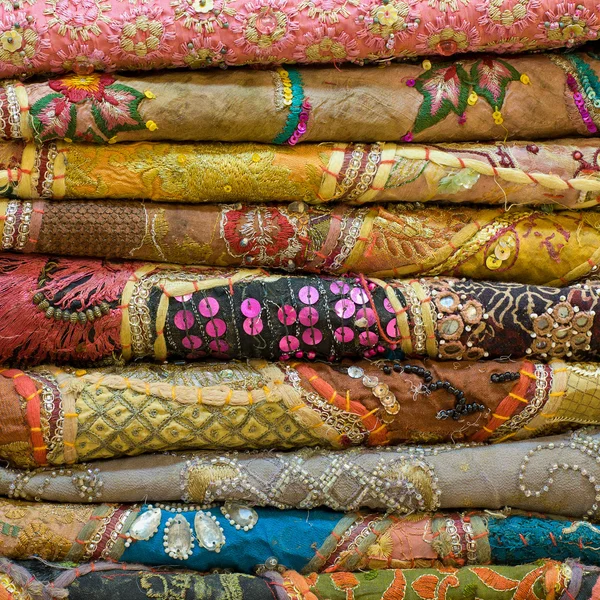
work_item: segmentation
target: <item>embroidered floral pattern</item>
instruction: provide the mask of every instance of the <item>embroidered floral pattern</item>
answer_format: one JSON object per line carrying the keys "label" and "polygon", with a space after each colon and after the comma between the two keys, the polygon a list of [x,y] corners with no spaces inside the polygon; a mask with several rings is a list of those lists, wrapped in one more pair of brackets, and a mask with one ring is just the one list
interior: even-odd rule
{"label": "embroidered floral pattern", "polygon": [[308,63],[331,62],[350,60],[355,58],[359,55],[358,44],[346,32],[336,33],[336,29],[332,27],[321,26],[316,28],[314,32],[308,33],[304,36],[305,44],[298,46],[294,54],[294,58],[299,61]]}
{"label": "embroidered floral pattern", "polygon": [[364,29],[358,32],[358,38],[365,38],[366,44],[381,51],[385,48],[392,49],[396,41],[404,39],[410,34],[415,32],[420,23],[419,12],[415,9],[418,4],[415,0],[389,0],[385,2],[376,0],[368,4],[361,4],[359,8],[362,12],[357,19],[359,23],[364,24]]}
{"label": "embroidered floral pattern", "polygon": [[565,45],[569,46],[597,38],[600,27],[600,22],[597,15],[580,4],[568,3],[558,3],[555,10],[548,10],[545,14],[545,21],[537,27],[542,31],[537,37],[547,42],[554,42],[558,45]]}
{"label": "embroidered floral pattern", "polygon": [[51,93],[37,101],[30,109],[39,140],[53,139],[58,136],[67,139],[76,139],[81,141],[106,142],[120,131],[145,128],[145,124],[138,111],[139,104],[146,96],[136,90],[125,85],[116,83],[113,77],[107,74],[75,75],[52,81],[48,86],[57,93]]}
{"label": "embroidered floral pattern", "polygon": [[97,36],[101,34],[100,23],[110,23],[110,18],[103,13],[110,11],[111,5],[101,0],[45,0],[49,7],[43,13],[51,17],[48,21],[48,27],[57,27],[59,35],[68,35],[74,40],[80,39],[87,40],[93,35]]}
{"label": "embroidered floral pattern", "polygon": [[141,68],[155,68],[162,65],[169,54],[168,41],[175,39],[175,32],[169,29],[174,23],[174,18],[163,15],[163,9],[159,7],[140,6],[122,14],[120,18],[109,25],[115,33],[108,36],[109,41],[113,44],[113,49],[121,59],[130,61],[132,65],[137,65]]}
{"label": "embroidered floral pattern", "polygon": [[36,26],[35,20],[29,19],[24,11],[5,14],[5,20],[0,21],[0,64],[6,73],[13,75],[44,63],[47,58],[46,50],[50,47],[50,42],[43,37],[46,32],[46,27],[40,28]]}
{"label": "embroidered floral pattern", "polygon": [[112,71],[116,69],[110,57],[100,50],[92,50],[87,43],[74,42],[65,49],[61,49],[51,58],[50,63],[53,71],[65,72],[74,72],[80,74],[89,74],[95,71]]}
{"label": "embroidered floral pattern", "polygon": [[185,27],[200,33],[203,31],[208,34],[215,32],[215,26],[222,28],[227,28],[230,24],[228,18],[236,15],[236,10],[230,7],[232,0],[171,0],[171,7],[173,7],[175,19],[181,21]]}
{"label": "embroidered floral pattern", "polygon": [[360,6],[360,0],[301,0],[297,7],[301,10],[307,10],[309,18],[316,18],[320,21],[326,23],[335,23],[339,22],[340,18],[348,18],[350,14],[348,6]]}
{"label": "embroidered floral pattern", "polygon": [[459,11],[460,5],[465,6],[469,6],[469,0],[428,0],[428,5],[431,7],[435,7],[442,12],[445,12],[449,10],[454,12]]}
{"label": "embroidered floral pattern", "polygon": [[180,51],[173,53],[174,65],[194,69],[199,69],[217,65],[222,66],[235,64],[236,58],[235,52],[230,48],[226,47],[222,42],[210,39],[204,36],[198,36],[191,42],[181,44]]}
{"label": "embroidered floral pattern", "polygon": [[300,28],[296,21],[297,9],[286,7],[287,0],[255,0],[246,4],[236,16],[236,22],[231,28],[233,32],[243,34],[235,41],[236,45],[243,47],[246,53],[260,55],[265,54],[271,56],[293,43],[294,39],[290,34]]}
{"label": "embroidered floral pattern", "polygon": [[426,23],[425,26],[427,33],[418,35],[417,49],[429,53],[436,53],[447,56],[460,52],[464,52],[480,43],[480,37],[477,29],[467,21],[462,20],[455,16],[450,16],[446,15],[437,17],[435,22]]}
{"label": "embroidered floral pattern", "polygon": [[509,8],[509,3],[513,0],[484,0],[476,9],[484,14],[479,21],[489,32],[506,32],[509,36],[521,30],[536,19],[536,14],[534,9],[538,9],[540,5],[540,0],[517,0]]}

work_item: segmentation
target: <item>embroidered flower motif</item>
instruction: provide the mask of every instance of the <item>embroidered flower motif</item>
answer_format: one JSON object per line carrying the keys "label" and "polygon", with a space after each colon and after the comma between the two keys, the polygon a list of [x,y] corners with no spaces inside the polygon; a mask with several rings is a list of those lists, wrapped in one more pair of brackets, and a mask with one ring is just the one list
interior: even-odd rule
{"label": "embroidered flower motif", "polygon": [[180,47],[181,51],[173,53],[173,66],[180,67],[186,67],[192,69],[199,69],[214,66],[222,66],[235,64],[237,58],[235,52],[219,41],[209,39],[203,36],[199,36],[186,43],[182,43]]}
{"label": "embroidered flower motif", "polygon": [[235,40],[236,45],[242,46],[246,53],[259,55],[268,54],[275,55],[295,41],[291,32],[298,30],[299,26],[296,20],[297,10],[286,8],[287,0],[255,0],[244,5],[235,17],[236,21],[231,27],[232,32],[243,34]]}
{"label": "embroidered flower motif", "polygon": [[510,37],[504,37],[484,44],[480,49],[496,53],[504,53],[525,52],[535,50],[538,46],[538,41],[525,37],[519,37],[514,36]]}
{"label": "embroidered flower motif", "polygon": [[420,23],[419,13],[414,9],[418,4],[417,0],[375,0],[370,3],[364,3],[359,6],[361,13],[357,18],[357,22],[364,24],[364,28],[357,33],[357,37],[364,38],[367,45],[374,48],[378,51],[382,51],[386,48],[392,51],[397,40],[402,40],[416,31]]}
{"label": "embroidered flower motif", "polygon": [[360,6],[360,0],[302,0],[298,5],[299,10],[307,9],[309,18],[317,18],[324,23],[339,23],[340,17],[347,18],[350,14],[348,8],[349,5],[356,6]]}
{"label": "embroidered flower motif", "polygon": [[0,23],[0,64],[2,69],[11,74],[20,74],[45,62],[47,55],[46,51],[50,46],[49,41],[43,38],[48,28],[37,28],[34,19],[23,11],[11,13],[5,13],[5,18]]}
{"label": "embroidered flower motif", "polygon": [[[24,3],[29,5],[33,5],[38,0],[21,0],[16,5],[14,0],[0,0],[0,8],[10,11],[22,8],[22,4]],[[17,8],[15,9],[15,5]]]}
{"label": "embroidered flower motif", "polygon": [[305,44],[298,46],[294,54],[294,60],[305,63],[336,62],[354,59],[359,53],[357,42],[353,39],[345,32],[337,32],[334,27],[321,26],[316,28],[313,32],[309,32],[304,35]]}
{"label": "embroidered flower motif", "polygon": [[476,28],[470,25],[468,21],[459,20],[457,17],[445,15],[437,17],[434,23],[426,23],[426,27],[427,33],[418,35],[417,49],[425,52],[429,54],[434,53],[449,56],[458,52],[464,52],[476,48],[480,41],[480,37]]}
{"label": "embroidered flower motif", "polygon": [[51,17],[48,21],[48,27],[56,26],[60,36],[68,33],[73,40],[77,40],[80,36],[82,40],[90,40],[90,33],[97,36],[102,33],[100,23],[109,23],[110,19],[102,13],[110,11],[111,5],[101,0],[45,0],[49,8],[44,10],[44,14]]}
{"label": "embroidered flower motif", "polygon": [[193,29],[198,32],[213,33],[216,26],[223,28],[227,28],[229,24],[227,17],[232,17],[236,15],[236,10],[229,6],[233,0],[172,0],[171,5],[174,10],[175,19],[181,20],[184,26],[189,29]]}
{"label": "embroidered flower motif", "polygon": [[521,30],[537,18],[536,9],[540,8],[540,0],[484,0],[475,8],[484,14],[479,19],[480,24],[485,27],[488,31],[497,33],[504,30],[509,36]]}
{"label": "embroidered flower motif", "polygon": [[554,42],[558,45],[566,44],[570,46],[597,38],[600,27],[600,22],[597,15],[591,12],[582,5],[571,3],[558,3],[554,11],[549,9],[545,14],[545,21],[537,27],[542,31],[535,37],[546,42]]}
{"label": "embroidered flower motif", "polygon": [[54,58],[51,57],[50,63],[54,72],[74,72],[82,75],[91,73],[95,71],[110,71],[115,70],[115,66],[107,55],[99,49],[91,50],[88,44],[84,44],[76,42],[69,45],[66,50],[62,49],[55,53]]}
{"label": "embroidered flower motif", "polygon": [[428,0],[428,5],[433,8],[436,8],[442,12],[446,12],[448,9],[454,12],[458,11],[460,7],[459,6],[458,1],[464,6],[469,6],[469,0]]}
{"label": "embroidered flower motif", "polygon": [[93,74],[89,75],[72,75],[49,82],[49,87],[57,93],[49,93],[33,103],[30,110],[39,141],[58,138],[76,139],[80,141],[106,142],[119,132],[144,128],[145,124],[138,110],[140,102],[145,98],[144,94],[130,87],[116,83],[113,76],[106,74]]}
{"label": "embroidered flower motif", "polygon": [[153,68],[161,66],[161,62],[169,56],[168,41],[175,39],[175,32],[168,29],[174,25],[173,17],[163,15],[163,9],[159,7],[140,6],[122,14],[120,18],[110,23],[110,27],[115,33],[108,36],[108,40],[112,43],[116,54],[123,60],[134,65],[139,68]]}

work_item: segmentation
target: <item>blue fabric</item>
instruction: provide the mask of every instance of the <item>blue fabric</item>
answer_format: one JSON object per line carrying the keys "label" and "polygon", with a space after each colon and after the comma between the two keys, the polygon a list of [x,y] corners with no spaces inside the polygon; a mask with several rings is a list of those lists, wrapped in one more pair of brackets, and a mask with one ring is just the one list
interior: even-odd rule
{"label": "blue fabric", "polygon": [[544,558],[563,561],[569,558],[578,558],[585,564],[600,565],[600,527],[581,521],[572,533],[567,531],[575,522],[531,517],[511,516],[505,519],[489,518],[489,537],[492,553],[492,563],[514,565],[527,563]]}
{"label": "blue fabric", "polygon": [[[342,514],[326,510],[313,510],[309,511],[293,510],[282,511],[274,508],[257,508],[258,522],[254,528],[247,532],[235,529],[224,517],[218,507],[210,509],[211,514],[215,516],[223,529],[226,541],[220,552],[210,552],[200,547],[196,540],[193,555],[184,561],[173,559],[164,552],[163,539],[166,520],[178,513],[171,511],[162,510],[162,520],[158,531],[149,541],[133,541],[130,547],[125,549],[120,561],[150,565],[175,565],[197,570],[204,571],[214,568],[230,568],[237,572],[246,573],[251,572],[256,565],[263,563],[270,556],[276,557],[280,563],[291,569],[300,570],[314,557],[315,553],[343,516]],[[181,512],[193,529],[195,511]],[[142,512],[147,511],[147,506],[142,506]]]}

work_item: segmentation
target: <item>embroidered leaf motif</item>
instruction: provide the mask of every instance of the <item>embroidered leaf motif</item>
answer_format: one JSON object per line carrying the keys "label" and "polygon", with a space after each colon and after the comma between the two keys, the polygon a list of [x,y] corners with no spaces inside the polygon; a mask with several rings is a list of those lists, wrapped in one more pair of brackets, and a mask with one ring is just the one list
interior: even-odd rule
{"label": "embroidered leaf motif", "polygon": [[426,574],[418,577],[412,584],[413,589],[418,596],[424,600],[436,600],[436,593],[439,582],[438,577],[432,574]]}
{"label": "embroidered leaf motif", "polygon": [[62,94],[56,93],[51,93],[38,101],[30,108],[30,112],[33,123],[33,128],[40,141],[45,141],[51,139],[58,139],[71,138],[74,136],[76,127],[76,107],[67,100]]}
{"label": "embroidered leaf motif", "polygon": [[343,590],[347,590],[355,588],[359,585],[359,581],[353,573],[339,572],[337,573],[333,573],[330,575],[333,585],[338,589]]}
{"label": "embroidered leaf motif", "polygon": [[415,81],[415,87],[424,97],[415,121],[413,132],[418,133],[440,122],[452,112],[460,116],[465,112],[470,88],[467,74],[460,63],[451,65],[435,66],[418,77]]}
{"label": "embroidered leaf motif", "polygon": [[124,85],[115,83],[105,88],[104,101],[93,105],[92,110],[97,126],[108,139],[120,131],[143,129],[145,125],[141,116],[138,111],[140,102],[145,98],[144,94],[134,89]]}
{"label": "embroidered leaf motif", "polygon": [[513,597],[513,600],[539,600],[538,596],[535,592],[534,587],[537,581],[544,578],[546,568],[542,566],[534,569],[518,582],[518,587]]}
{"label": "embroidered leaf motif", "polygon": [[438,187],[438,192],[444,194],[455,194],[461,191],[468,190],[472,188],[476,184],[481,175],[470,168],[465,168],[445,176],[439,180]]}
{"label": "embroidered leaf motif", "polygon": [[472,66],[470,73],[473,89],[477,94],[485,99],[492,108],[500,110],[504,101],[508,85],[511,81],[520,81],[521,74],[511,65],[503,60],[488,58],[487,57],[476,61]]}
{"label": "embroidered leaf motif", "polygon": [[471,570],[485,585],[497,591],[504,591],[516,588],[520,582],[506,577],[491,568],[481,567],[472,567]]}

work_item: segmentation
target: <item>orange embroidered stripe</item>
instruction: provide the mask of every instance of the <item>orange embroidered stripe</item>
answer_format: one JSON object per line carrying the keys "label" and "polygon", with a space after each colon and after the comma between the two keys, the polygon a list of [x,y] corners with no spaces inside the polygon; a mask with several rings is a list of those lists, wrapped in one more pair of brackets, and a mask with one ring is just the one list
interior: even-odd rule
{"label": "orange embroidered stripe", "polygon": [[231,388],[225,399],[224,404],[227,405],[229,404],[233,395],[233,391]]}
{"label": "orange embroidered stripe", "polygon": [[363,420],[376,413],[379,409],[377,406],[376,408],[365,414],[361,416],[361,420]]}
{"label": "orange embroidered stripe", "polygon": [[328,401],[331,405],[332,404],[334,403],[337,396],[337,392],[334,390],[332,395]]}
{"label": "orange embroidered stripe", "polygon": [[247,393],[249,406],[253,404],[253,399],[251,391],[248,391]]}
{"label": "orange embroidered stripe", "polygon": [[289,409],[290,412],[294,412],[301,409],[302,408],[306,406],[306,404],[305,403],[301,403]]}
{"label": "orange embroidered stripe", "polygon": [[29,431],[36,432],[40,432],[43,430],[39,427],[33,427],[29,429],[31,430]]}
{"label": "orange embroidered stripe", "polygon": [[308,380],[310,382],[315,381],[313,380],[319,379],[319,376],[315,374],[316,375],[311,376]]}
{"label": "orange embroidered stripe", "polygon": [[530,378],[534,380],[536,380],[538,379],[536,375],[532,372],[529,372],[522,369],[522,370],[519,371],[519,374]]}
{"label": "orange embroidered stripe", "polygon": [[198,404],[202,404],[203,403],[202,394],[202,388],[197,388],[197,402]]}
{"label": "orange embroidered stripe", "polygon": [[504,421],[509,420],[510,417],[508,416],[500,415],[496,413],[493,413],[492,416],[497,419],[504,420]]}
{"label": "orange embroidered stripe", "polygon": [[78,413],[66,413],[62,416],[64,416],[64,418],[78,418]]}
{"label": "orange embroidered stripe", "polygon": [[483,428],[486,432],[490,433],[494,433],[492,432],[494,431],[485,426],[483,426]]}
{"label": "orange embroidered stripe", "polygon": [[507,394],[512,398],[516,399],[517,400],[526,404],[530,403],[529,402],[528,400],[522,397],[512,393]]}
{"label": "orange embroidered stripe", "polygon": [[63,445],[70,447],[74,447],[73,448],[75,447],[75,443],[65,441],[64,440]]}

